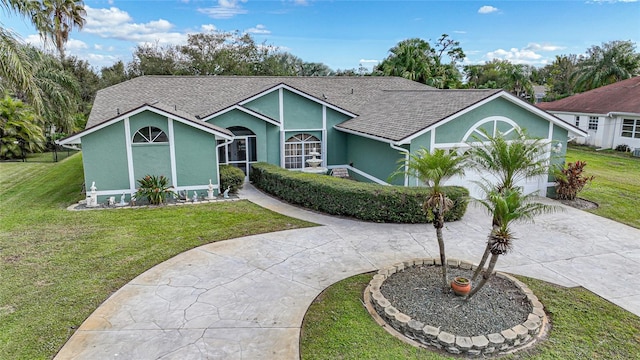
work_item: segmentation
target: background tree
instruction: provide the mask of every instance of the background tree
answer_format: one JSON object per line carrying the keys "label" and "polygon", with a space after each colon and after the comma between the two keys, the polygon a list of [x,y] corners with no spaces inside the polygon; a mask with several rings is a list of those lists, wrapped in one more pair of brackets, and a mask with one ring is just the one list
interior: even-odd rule
{"label": "background tree", "polygon": [[545,101],[551,101],[563,98],[572,95],[574,90],[575,84],[573,73],[575,72],[578,61],[577,55],[573,54],[567,55],[557,55],[552,63],[546,66],[540,70],[541,76],[541,82],[547,86],[547,92],[545,96]]}
{"label": "background tree", "polygon": [[576,69],[573,75],[575,80],[574,92],[583,92],[629,78],[640,74],[640,54],[635,51],[635,44],[630,41],[611,41],[598,46],[593,46],[587,50],[586,56],[581,57]]}
{"label": "background tree", "polygon": [[441,149],[435,149],[432,153],[423,148],[414,153],[410,154],[408,161],[404,159],[400,161],[400,168],[395,174],[406,174],[415,177],[430,188],[429,196],[425,200],[423,206],[424,210],[433,218],[433,225],[436,230],[436,235],[439,248],[442,273],[442,280],[443,292],[447,292],[450,288],[447,276],[447,267],[445,247],[442,231],[445,222],[444,217],[445,213],[452,209],[454,205],[453,201],[447,197],[443,189],[443,183],[447,180],[454,176],[464,174],[464,169],[465,157],[458,154],[456,150],[452,149],[448,151]]}
{"label": "background tree", "polygon": [[[465,58],[464,54],[458,42],[451,39],[444,33],[433,47],[427,41],[417,38],[403,40],[389,50],[390,55],[374,68],[374,74],[386,76],[398,76],[439,88],[455,88],[459,86],[461,77],[455,63]],[[444,62],[445,55],[449,58],[449,62]]]}
{"label": "background tree", "polygon": [[146,44],[138,45],[134,51],[133,56],[133,60],[128,66],[128,71],[130,75],[138,76],[149,75],[184,75],[189,74],[189,67],[182,54],[175,46],[160,46],[157,42],[153,44]]}
{"label": "background tree", "polygon": [[[80,102],[78,105],[78,111],[82,114],[84,118],[88,118],[96,92],[101,88],[101,80],[99,75],[92,68],[88,61],[79,59],[74,56],[66,56],[62,63],[63,69],[68,73],[74,76],[79,86],[79,92]],[[76,124],[79,128],[83,128],[85,124]]]}
{"label": "background tree", "polygon": [[130,79],[135,77],[132,73],[127,71],[124,61],[120,60],[108,67],[102,67],[100,71],[100,88],[105,88],[119,83]]}

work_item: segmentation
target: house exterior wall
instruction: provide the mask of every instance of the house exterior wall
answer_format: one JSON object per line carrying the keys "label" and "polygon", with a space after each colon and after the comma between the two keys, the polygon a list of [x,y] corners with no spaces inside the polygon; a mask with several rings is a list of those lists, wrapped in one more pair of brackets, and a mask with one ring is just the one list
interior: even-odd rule
{"label": "house exterior wall", "polygon": [[326,137],[327,145],[325,150],[327,155],[326,160],[328,165],[344,165],[348,164],[347,151],[347,135],[343,132],[336,130],[334,126],[349,119],[350,117],[344,114],[338,112],[332,109],[326,108]]}
{"label": "house exterior wall", "polygon": [[[136,181],[147,175],[163,175],[170,179],[171,184],[173,181],[171,171],[171,163],[169,143],[145,143],[141,144],[131,144],[132,157],[133,161],[134,177]],[[166,133],[169,137],[168,122],[167,118],[151,112],[146,111],[141,113],[134,115],[129,118],[130,130],[131,138],[140,129],[150,126],[157,127]]]}
{"label": "house exterior wall", "polygon": [[300,129],[323,129],[323,116],[322,105],[316,102],[286,90],[282,91],[284,127],[285,130]]}
{"label": "house exterior wall", "polygon": [[124,122],[121,121],[108,126],[97,132],[88,134],[82,138],[82,149],[85,185],[88,190],[92,182],[96,181],[96,187],[100,190],[106,190],[129,189],[129,178],[127,160],[125,131],[124,130]]}
{"label": "house exterior wall", "polygon": [[[390,180],[390,184],[399,185],[404,185],[404,177],[400,176],[389,179],[390,175],[398,169],[398,160],[403,159],[403,157],[398,150],[391,148],[389,144],[371,139],[351,134],[347,134],[347,154],[348,162],[355,168],[383,181]],[[370,182],[370,180],[355,174],[355,178],[360,181]]]}
{"label": "house exterior wall", "polygon": [[200,186],[199,190],[206,191],[210,180],[213,184],[217,184],[218,173],[217,166],[217,160],[216,141],[214,136],[184,124],[174,121],[173,126],[174,130],[175,162],[177,177],[177,187],[189,187]]}
{"label": "house exterior wall", "polygon": [[264,115],[272,119],[279,121],[280,117],[279,98],[279,91],[272,91],[248,102],[242,106]]}

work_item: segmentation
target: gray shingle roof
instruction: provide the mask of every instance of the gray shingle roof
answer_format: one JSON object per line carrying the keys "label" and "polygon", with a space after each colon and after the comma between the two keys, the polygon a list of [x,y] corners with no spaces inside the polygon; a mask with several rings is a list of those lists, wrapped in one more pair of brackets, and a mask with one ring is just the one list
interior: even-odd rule
{"label": "gray shingle roof", "polygon": [[142,76],[98,91],[86,127],[92,127],[114,117],[118,112],[123,113],[136,108],[145,103],[152,103],[159,101],[170,106],[175,105],[178,109],[199,117],[204,117],[238,103],[259,93],[283,83],[346,110],[357,113],[370,98],[382,90],[417,89],[431,89],[428,86],[402,78],[390,77],[278,77],[210,76],[204,77],[182,76]]}
{"label": "gray shingle roof", "polygon": [[494,94],[500,90],[438,90],[422,84],[398,77],[286,77],[218,76],[199,77],[185,76],[142,76],[98,91],[87,125],[90,128],[144,104],[162,104],[163,109],[187,119],[197,120],[239,103],[253,96],[282,84],[289,86],[358,116],[339,125],[341,128],[394,141],[403,139],[477,102]]}
{"label": "gray shingle roof", "polygon": [[337,126],[341,128],[391,140],[398,141],[414,134],[476,103],[501,91],[502,90],[458,90],[384,91],[378,94],[376,98],[372,99],[358,116]]}

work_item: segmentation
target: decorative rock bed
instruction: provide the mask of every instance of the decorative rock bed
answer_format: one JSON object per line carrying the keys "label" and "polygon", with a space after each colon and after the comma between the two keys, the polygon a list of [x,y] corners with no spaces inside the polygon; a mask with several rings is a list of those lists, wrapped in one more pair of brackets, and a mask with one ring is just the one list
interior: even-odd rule
{"label": "decorative rock bed", "polygon": [[[532,311],[528,315],[527,320],[510,328],[501,331],[488,334],[478,334],[474,336],[460,336],[441,330],[432,324],[425,324],[402,313],[382,294],[381,287],[386,279],[397,272],[402,272],[406,268],[418,265],[440,266],[440,259],[427,258],[429,259],[414,259],[379,270],[370,282],[365,291],[365,300],[381,319],[406,338],[411,339],[410,343],[446,351],[452,354],[458,354],[468,356],[492,355],[513,352],[532,343],[532,341],[546,332],[547,319],[543,306],[538,299],[526,285],[513,277],[503,273],[497,273],[495,275],[511,282],[525,295],[531,306]],[[448,258],[447,265],[451,268],[458,268],[472,271],[475,267],[472,263]]]}

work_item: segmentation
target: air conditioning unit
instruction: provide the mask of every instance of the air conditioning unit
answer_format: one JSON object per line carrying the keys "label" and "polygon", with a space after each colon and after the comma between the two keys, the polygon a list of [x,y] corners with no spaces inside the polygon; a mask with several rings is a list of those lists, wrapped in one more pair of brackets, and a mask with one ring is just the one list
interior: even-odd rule
{"label": "air conditioning unit", "polygon": [[640,148],[635,148],[632,153],[632,156],[635,157],[640,157]]}

